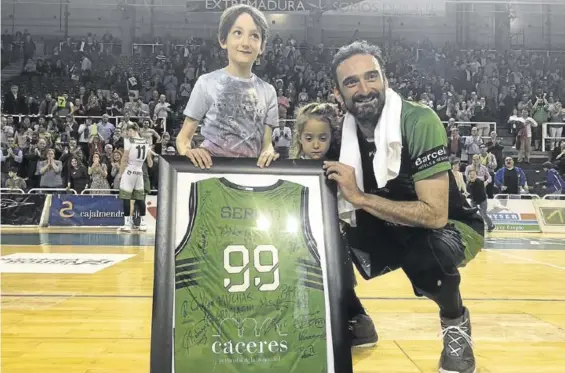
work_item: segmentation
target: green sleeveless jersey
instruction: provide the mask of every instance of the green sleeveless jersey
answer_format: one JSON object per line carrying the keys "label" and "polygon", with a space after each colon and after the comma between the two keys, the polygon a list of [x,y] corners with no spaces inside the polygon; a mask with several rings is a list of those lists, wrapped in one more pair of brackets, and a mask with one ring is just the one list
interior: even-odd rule
{"label": "green sleeveless jersey", "polygon": [[188,230],[176,252],[174,358],[175,372],[256,373],[327,373],[326,318],[324,290],[320,258],[308,221],[308,188],[296,183],[280,180],[273,185],[265,187],[247,187],[234,184],[223,178],[212,178],[192,183],[189,208],[190,218]]}

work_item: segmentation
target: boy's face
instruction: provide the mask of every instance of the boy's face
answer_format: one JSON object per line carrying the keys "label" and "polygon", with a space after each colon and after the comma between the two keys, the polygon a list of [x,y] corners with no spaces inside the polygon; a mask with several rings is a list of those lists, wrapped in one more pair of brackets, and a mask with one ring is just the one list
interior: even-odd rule
{"label": "boy's face", "polygon": [[8,176],[9,174],[9,178],[14,178],[16,177],[16,173],[12,171],[9,171]]}
{"label": "boy's face", "polygon": [[240,65],[250,65],[254,63],[261,52],[262,52],[263,46],[262,34],[260,29],[255,23],[252,17],[247,13],[242,13],[236,20],[229,32],[225,43],[220,42],[221,47],[227,51],[230,62]]}
{"label": "boy's face", "polygon": [[476,180],[477,176],[476,172],[475,171],[471,171],[469,174],[470,181],[473,182]]}

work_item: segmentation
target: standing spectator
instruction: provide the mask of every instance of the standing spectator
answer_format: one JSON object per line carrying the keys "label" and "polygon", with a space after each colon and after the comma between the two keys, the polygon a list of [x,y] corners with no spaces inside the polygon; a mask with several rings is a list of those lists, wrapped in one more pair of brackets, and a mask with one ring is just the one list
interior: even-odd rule
{"label": "standing spectator", "polygon": [[169,113],[171,113],[170,104],[166,101],[166,97],[163,93],[159,98],[159,102],[155,105],[154,112],[154,116],[153,120],[157,123],[160,118],[162,122],[165,129],[167,128],[166,124]]}
{"label": "standing spectator", "polygon": [[490,130],[490,123],[489,123],[492,119],[492,114],[489,107],[487,106],[487,102],[485,97],[481,97],[478,103],[474,108],[474,112],[473,121],[479,122],[476,126],[478,130],[478,135],[482,137],[488,137]]}
{"label": "standing spectator", "polygon": [[67,185],[67,189],[73,189],[78,193],[76,194],[81,194],[83,190],[87,189],[89,181],[89,176],[86,168],[77,156],[72,156],[70,163],[69,172]]}
{"label": "standing spectator", "polygon": [[114,124],[112,124],[109,120],[109,116],[106,114],[104,114],[101,121],[97,124],[97,132],[103,141],[105,143],[106,143],[112,138],[115,128]]}
{"label": "standing spectator", "polygon": [[[279,122],[279,126],[273,130],[272,137],[275,147],[275,151],[280,154],[281,159],[287,159],[289,156],[289,149],[291,144],[292,138],[292,133],[289,127],[285,126],[285,121],[281,119]],[[310,134],[304,134],[307,136]]]}
{"label": "standing spectator", "polygon": [[486,144],[488,152],[493,154],[495,158],[497,164],[496,169],[502,167],[503,161],[503,151],[504,147],[501,143],[501,139],[497,137],[496,131],[492,131],[490,135],[490,139],[488,140]]}
{"label": "standing spectator", "polygon": [[469,179],[467,187],[467,190],[470,196],[473,206],[478,208],[479,213],[487,225],[488,232],[492,232],[494,229],[494,225],[487,212],[488,206],[488,202],[487,195],[485,191],[485,182],[477,177],[477,173],[474,169],[469,172]]}
{"label": "standing spectator", "polygon": [[465,146],[464,146],[469,159],[472,159],[475,154],[479,154],[480,150],[480,145],[484,144],[482,139],[478,134],[478,130],[475,126],[471,130],[471,135],[466,137],[465,142]]}
{"label": "standing spectator", "polygon": [[494,185],[492,181],[494,179],[495,173],[494,173],[497,167],[497,162],[495,157],[492,153],[488,152],[487,146],[483,143],[480,147],[480,152],[479,156],[481,165],[485,166],[488,170],[490,176],[490,180],[492,180],[487,184],[485,184],[488,198],[494,198]]}
{"label": "standing spectator", "polygon": [[174,73],[173,69],[169,69],[167,75],[163,79],[163,83],[165,90],[167,100],[170,104],[175,105],[177,94],[178,84],[178,80]]}
{"label": "standing spectator", "polygon": [[451,161],[452,169],[451,169],[454,176],[456,182],[457,188],[462,194],[466,196],[468,194],[463,175],[460,171],[460,160],[457,158],[453,158]]}
{"label": "standing spectator", "polygon": [[522,119],[523,121],[519,121],[524,124],[518,131],[518,138],[520,141],[520,146],[518,158],[518,162],[530,163],[531,150],[532,138],[532,127],[537,127],[538,124],[533,118],[529,117],[527,109],[522,109],[522,117],[517,119]]}
{"label": "standing spectator", "polygon": [[[558,101],[551,105],[550,106],[550,122],[559,123],[565,123],[565,109],[563,109],[561,102]],[[549,137],[554,138],[558,138],[562,136],[563,130],[563,125],[548,125],[548,129]],[[549,149],[553,150],[556,148],[560,141],[559,139],[552,139],[549,143]]]}
{"label": "standing spectator", "polygon": [[38,162],[37,167],[37,172],[40,176],[41,174],[40,185],[41,188],[63,188],[63,183],[61,174],[62,170],[62,163],[55,159],[55,151],[52,149],[47,149],[47,160]]}
{"label": "standing spectator", "polygon": [[25,38],[23,45],[23,67],[25,67],[28,61],[28,60],[32,59],[36,51],[36,46],[30,35],[28,33]]}
{"label": "standing spectator", "polygon": [[7,140],[7,144],[5,148],[4,147],[0,153],[1,170],[2,176],[2,180],[4,180],[6,175],[10,169],[15,168],[20,171],[23,159],[23,152],[15,143],[14,137],[9,137]]}
{"label": "standing spectator", "polygon": [[514,166],[514,160],[510,157],[505,158],[505,166],[498,170],[495,175],[495,184],[501,192],[513,195],[520,194],[520,191],[526,187],[526,182],[527,182],[525,174],[521,168]]}
{"label": "standing spectator", "polygon": [[112,186],[113,189],[119,189],[122,173],[120,172],[120,168],[121,160],[123,155],[121,150],[115,150],[113,153],[111,164],[111,168]]}
{"label": "standing spectator", "polygon": [[451,127],[451,134],[448,140],[448,151],[449,155],[454,156],[457,158],[461,158],[462,151],[463,151],[465,142],[464,138],[460,136],[459,129],[456,127]]}
{"label": "standing spectator", "polygon": [[492,182],[492,180],[487,167],[481,164],[481,157],[478,153],[472,156],[472,163],[466,167],[465,172],[465,177],[468,181],[470,178],[469,174],[473,169],[476,173],[478,178],[486,184],[486,185]]}
{"label": "standing spectator", "polygon": [[11,86],[11,91],[5,94],[4,98],[3,107],[3,112],[9,114],[20,114],[27,113],[26,101],[25,96],[19,94],[19,87],[15,84]]}
{"label": "standing spectator", "polygon": [[550,162],[545,162],[542,167],[546,174],[546,182],[544,183],[544,187],[548,194],[562,194],[565,189],[565,182],[559,173],[554,169],[554,165]]}
{"label": "standing spectator", "polygon": [[[107,179],[108,173],[107,169],[106,164],[102,163],[101,160],[100,153],[96,152],[92,156],[92,161],[91,165],[88,169],[88,173],[91,178],[91,189],[97,190],[100,189],[104,189],[108,190],[110,187]],[[91,194],[105,194],[108,192],[94,192]]]}

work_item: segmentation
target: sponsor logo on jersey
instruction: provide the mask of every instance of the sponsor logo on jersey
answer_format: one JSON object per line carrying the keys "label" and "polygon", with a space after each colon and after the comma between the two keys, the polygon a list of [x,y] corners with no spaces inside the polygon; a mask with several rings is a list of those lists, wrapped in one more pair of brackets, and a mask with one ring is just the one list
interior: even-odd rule
{"label": "sponsor logo on jersey", "polygon": [[[289,334],[283,332],[277,320],[268,317],[261,322],[254,318],[246,318],[240,321],[234,318],[227,318],[222,320],[219,324],[217,334],[212,336],[218,339],[211,345],[212,352],[217,355],[245,355],[246,359],[260,359],[254,355],[261,355],[266,354],[270,356],[273,354],[284,354],[289,350],[288,343],[284,338]],[[223,340],[226,334],[224,330],[227,327],[237,329],[237,339]],[[264,338],[265,335],[271,331],[276,331],[269,334],[276,335],[281,338]]]}
{"label": "sponsor logo on jersey", "polygon": [[418,157],[417,157],[412,166],[419,172],[430,168],[440,163],[449,161],[449,156],[447,150],[445,146],[442,145],[425,152]]}

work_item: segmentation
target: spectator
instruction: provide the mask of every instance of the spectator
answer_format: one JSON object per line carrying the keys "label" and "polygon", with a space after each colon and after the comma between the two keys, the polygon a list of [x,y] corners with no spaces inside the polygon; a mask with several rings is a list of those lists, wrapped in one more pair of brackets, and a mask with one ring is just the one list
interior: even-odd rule
{"label": "spectator", "polygon": [[545,162],[542,167],[546,174],[546,180],[544,184],[544,188],[548,194],[562,194],[565,189],[565,183],[563,179],[559,173],[554,169],[554,165],[550,162]]}
{"label": "spectator", "polygon": [[503,161],[503,151],[504,147],[501,143],[502,138],[498,138],[496,131],[492,131],[490,135],[490,139],[486,142],[487,150],[488,152],[494,155],[496,162],[496,166],[495,170],[502,167]]}
{"label": "spectator", "polygon": [[97,124],[97,132],[101,139],[104,143],[108,142],[112,137],[115,130],[115,125],[110,122],[109,121],[109,116],[106,114],[104,114],[101,121]]}
{"label": "spectator", "polygon": [[18,85],[11,85],[11,91],[5,94],[3,104],[3,112],[9,114],[18,114],[27,112],[26,100],[24,96],[19,93],[19,89]]}
{"label": "spectator", "polygon": [[14,137],[10,137],[7,139],[7,143],[2,149],[0,153],[1,170],[2,176],[1,180],[5,180],[5,175],[9,172],[7,171],[14,168],[20,171],[23,159],[23,152],[15,143]]}
{"label": "spectator", "polygon": [[478,135],[478,130],[475,126],[471,130],[471,135],[466,137],[465,141],[464,150],[465,150],[467,154],[469,159],[472,159],[475,154],[479,154],[480,152],[480,147],[483,143],[483,142],[482,138]]}
{"label": "spectator", "polygon": [[457,186],[458,190],[464,195],[468,195],[463,175],[460,171],[460,160],[457,158],[453,158],[451,161],[452,168],[452,172],[454,176]]}
{"label": "spectator", "polygon": [[[562,106],[561,102],[558,101],[551,105],[549,105],[550,122],[557,123],[565,123],[565,110]],[[555,138],[549,141],[549,149],[554,150],[560,142],[557,138],[561,137],[563,132],[563,125],[549,125],[548,128],[549,137]]]}
{"label": "spectator", "polygon": [[279,119],[279,126],[273,130],[272,137],[274,144],[276,153],[279,153],[282,159],[287,159],[289,156],[289,149],[291,144],[292,138],[292,132],[290,128],[285,125],[286,123],[283,119]]}
{"label": "spectator", "polygon": [[495,157],[492,153],[488,152],[487,146],[483,143],[480,147],[480,152],[479,156],[481,165],[485,166],[488,170],[490,177],[490,181],[485,185],[488,198],[494,198],[494,183],[492,183],[495,174],[494,173],[497,168],[497,162]]}
{"label": "spectator", "polygon": [[536,121],[528,115],[528,111],[525,109],[522,110],[522,117],[517,120],[522,123],[522,127],[518,129],[518,136],[520,147],[519,149],[518,162],[530,163],[531,152],[532,136],[532,127],[537,127],[538,125]]}
{"label": "spectator", "polygon": [[561,140],[559,147],[556,147],[552,152],[551,161],[557,165],[558,170],[561,175],[565,175],[565,140]]}
{"label": "spectator", "polygon": [[505,161],[504,166],[496,172],[495,177],[495,184],[502,193],[509,194],[520,194],[520,192],[525,191],[527,181],[525,174],[521,168],[514,166],[514,160],[510,157],[506,157]]}
{"label": "spectator", "polygon": [[121,161],[123,154],[121,150],[115,150],[113,153],[111,164],[111,168],[112,186],[113,189],[119,189],[120,187],[120,183],[121,177],[122,175],[120,171],[120,167]]}
{"label": "spectator", "polygon": [[55,151],[52,149],[48,149],[46,153],[47,155],[46,160],[37,162],[37,172],[40,176],[41,174],[40,185],[41,188],[63,188],[63,183],[61,175],[62,169],[62,162],[55,160]]}
{"label": "spectator", "polygon": [[73,156],[70,161],[69,174],[68,176],[67,189],[73,189],[79,194],[88,187],[89,179],[88,171],[84,165],[77,156]]}
{"label": "spectator", "polygon": [[[101,162],[100,152],[94,152],[92,156],[92,163],[88,169],[88,173],[91,178],[91,189],[97,190],[102,189],[108,190],[110,187],[107,178],[108,174],[107,165]],[[107,194],[107,192],[92,192],[92,194]]]}
{"label": "spectator", "polygon": [[487,225],[488,232],[492,232],[494,229],[494,225],[487,212],[488,204],[487,195],[485,191],[485,182],[479,179],[474,168],[469,172],[469,176],[467,188],[473,206],[478,208],[479,213]]}
{"label": "spectator", "polygon": [[492,182],[491,176],[490,176],[488,168],[481,163],[481,158],[480,154],[475,154],[472,158],[472,163],[466,167],[465,172],[465,177],[468,181],[470,179],[469,172],[473,170],[476,172],[478,178],[486,184],[486,185]]}
{"label": "spectator", "polygon": [[27,186],[25,180],[18,176],[18,169],[14,167],[9,170],[8,174],[8,178],[3,186],[7,188],[14,189],[20,189],[24,191],[26,190]]}

